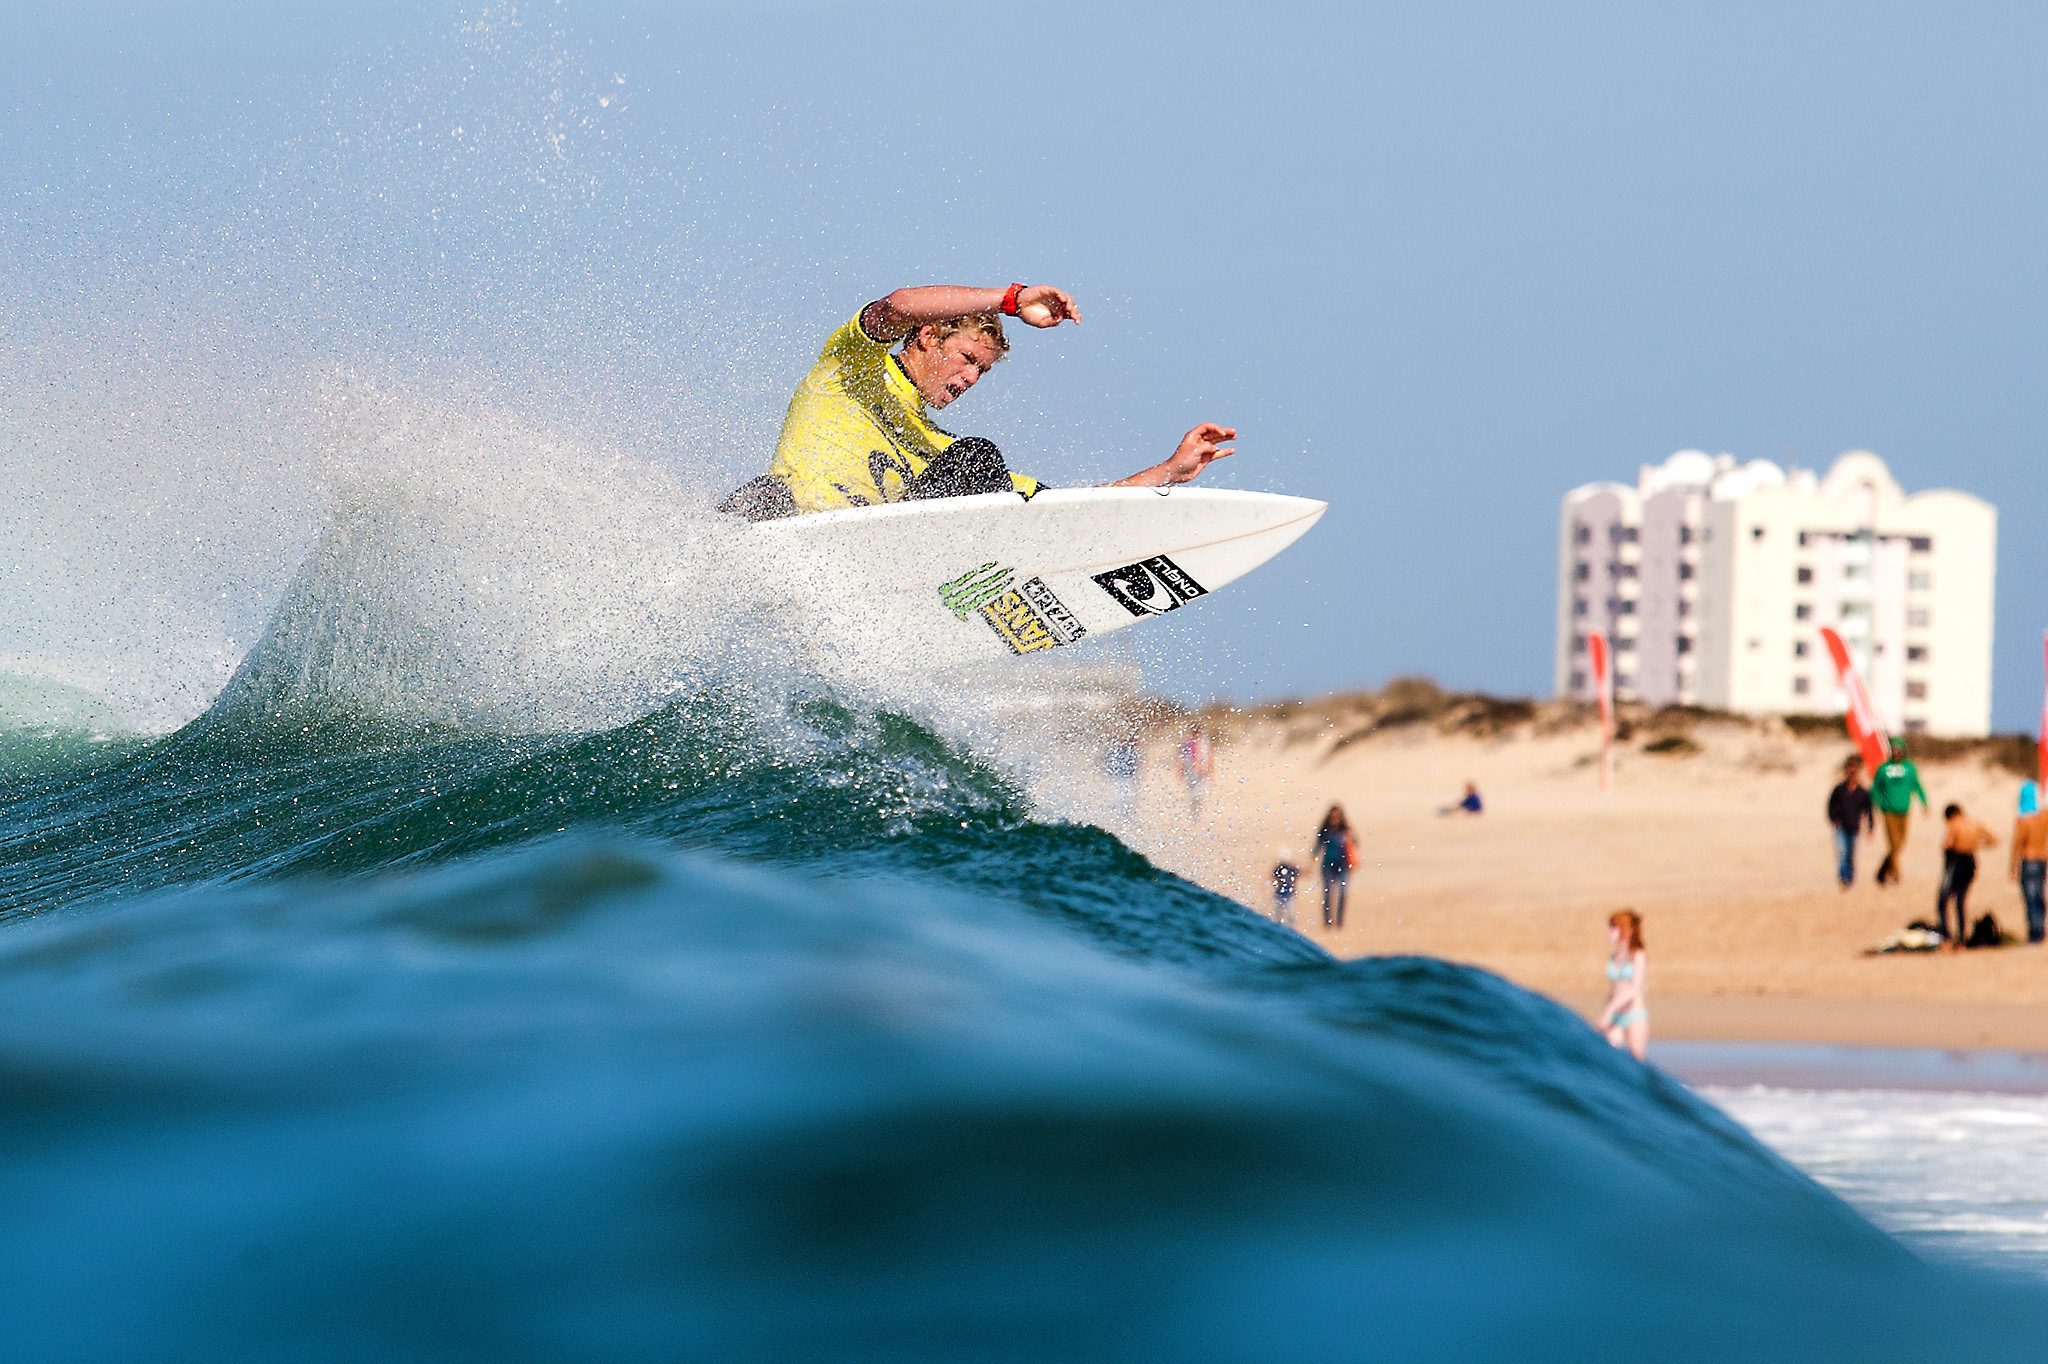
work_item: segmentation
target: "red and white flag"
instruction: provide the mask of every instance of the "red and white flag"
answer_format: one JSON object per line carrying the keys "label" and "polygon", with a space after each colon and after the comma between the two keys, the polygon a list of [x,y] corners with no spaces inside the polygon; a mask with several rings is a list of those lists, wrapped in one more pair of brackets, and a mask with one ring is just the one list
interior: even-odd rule
{"label": "red and white flag", "polygon": [[1846,698],[1845,719],[1849,734],[1858,747],[1867,770],[1873,773],[1886,760],[1889,747],[1884,727],[1877,717],[1868,693],[1845,643],[1837,631],[1830,627],[1821,627],[1820,634],[1835,667],[1838,682]]}
{"label": "red and white flag", "polygon": [[1612,777],[1613,708],[1614,692],[1609,642],[1605,632],[1594,630],[1587,635],[1587,646],[1601,724],[1601,744],[1600,783],[1603,792],[1611,789]]}

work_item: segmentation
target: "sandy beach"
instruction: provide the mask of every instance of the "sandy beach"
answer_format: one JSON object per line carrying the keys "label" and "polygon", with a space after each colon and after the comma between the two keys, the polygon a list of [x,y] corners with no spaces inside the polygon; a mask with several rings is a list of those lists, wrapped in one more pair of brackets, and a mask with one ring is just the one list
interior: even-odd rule
{"label": "sandy beach", "polygon": [[[1345,806],[1362,845],[1344,929],[1322,929],[1316,877],[1308,872],[1294,910],[1299,927],[1338,955],[1421,953],[1479,966],[1591,1015],[1603,1001],[1604,918],[1615,907],[1634,907],[1646,916],[1653,1038],[2048,1051],[2048,947],[2014,946],[1956,954],[1865,954],[1890,933],[1933,912],[1940,861],[1939,807],[1957,800],[2001,837],[1972,890],[1972,915],[1990,910],[2008,934],[2024,937],[2024,913],[2005,858],[2019,776],[1999,764],[1994,746],[1919,764],[1936,815],[1914,814],[1901,886],[1880,890],[1871,881],[1883,838],[1863,840],[1854,890],[1836,887],[1824,800],[1850,745],[1836,733],[1799,733],[1784,723],[1687,714],[1627,715],[1609,794],[1597,782],[1598,729],[1589,716],[1564,708],[1427,696],[1361,696],[1204,715],[1215,740],[1215,777],[1201,815],[1193,816],[1165,734],[1150,748],[1143,784],[1146,851],[1172,870],[1265,911],[1272,905],[1268,871],[1284,846],[1308,869],[1311,836],[1329,802]],[[1468,779],[1479,783],[1487,808],[1481,817],[1440,816]]]}

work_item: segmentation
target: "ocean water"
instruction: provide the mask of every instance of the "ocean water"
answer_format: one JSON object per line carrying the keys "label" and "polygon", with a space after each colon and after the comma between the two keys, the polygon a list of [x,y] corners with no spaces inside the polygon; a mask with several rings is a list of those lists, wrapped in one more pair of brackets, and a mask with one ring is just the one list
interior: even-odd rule
{"label": "ocean water", "polygon": [[[2037,1359],[2048,1293],[1913,1253],[1674,1080],[1613,1051],[1566,1011],[1483,973],[1418,958],[1339,962],[1251,911],[1160,871],[1080,814],[1085,732],[1006,734],[1001,688],[918,706],[856,694],[787,660],[763,672],[732,651],[655,683],[646,658],[581,660],[596,706],[521,681],[509,620],[454,655],[419,636],[450,594],[417,589],[427,535],[411,521],[403,554],[369,510],[337,522],[218,701],[168,735],[111,734],[102,723],[18,725],[0,738],[0,1246],[14,1272],[0,1310],[10,1360],[849,1359],[1796,1359]],[[1926,1304],[1977,1301],[1965,1323]]]}
{"label": "ocean water", "polygon": [[2048,1282],[2048,1097],[2048,1093],[1936,1088],[1791,1088],[1770,1084],[1706,1087],[1701,1092],[1764,1141],[1904,1241],[1927,1254],[2016,1271]]}

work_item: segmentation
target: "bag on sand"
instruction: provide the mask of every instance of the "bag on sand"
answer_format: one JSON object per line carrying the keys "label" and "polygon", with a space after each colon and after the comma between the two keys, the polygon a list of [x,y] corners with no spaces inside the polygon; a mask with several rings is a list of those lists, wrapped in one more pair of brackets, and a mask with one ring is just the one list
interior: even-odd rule
{"label": "bag on sand", "polygon": [[1977,919],[1968,936],[1965,945],[1970,948],[1995,947],[2003,944],[2003,934],[1992,914],[1986,913]]}
{"label": "bag on sand", "polygon": [[1359,846],[1356,838],[1347,833],[1344,842],[1344,855],[1346,869],[1355,871],[1359,865]]}

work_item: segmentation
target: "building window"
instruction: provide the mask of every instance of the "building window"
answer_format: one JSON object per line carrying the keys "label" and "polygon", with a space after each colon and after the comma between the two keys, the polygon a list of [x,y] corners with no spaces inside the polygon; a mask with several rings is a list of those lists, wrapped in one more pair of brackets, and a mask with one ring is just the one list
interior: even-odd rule
{"label": "building window", "polygon": [[1917,570],[1910,573],[1908,577],[1908,589],[1923,591],[1931,589],[1931,572],[1926,570]]}
{"label": "building window", "polygon": [[1803,658],[1807,656],[1809,651],[1809,644],[1805,641],[1794,641],[1793,650],[1794,657]]}
{"label": "building window", "polygon": [[1811,538],[1809,532],[1801,531],[1797,537],[1797,543],[1799,547],[1804,548],[1808,546]]}
{"label": "building window", "polygon": [[1573,610],[1572,614],[1576,617],[1584,617],[1588,612],[1588,602],[1582,597],[1575,597],[1573,603]]}
{"label": "building window", "polygon": [[1623,579],[1634,579],[1638,577],[1638,566],[1634,564],[1622,563],[1611,565],[1616,576]]}
{"label": "building window", "polygon": [[1575,581],[1587,581],[1590,576],[1590,566],[1582,562],[1575,565],[1573,575]]}
{"label": "building window", "polygon": [[1804,695],[1808,693],[1810,684],[1807,677],[1801,676],[1793,679],[1792,689],[1795,694]]}
{"label": "building window", "polygon": [[1926,681],[1907,681],[1905,689],[1905,694],[1908,699],[1915,700],[1925,700],[1928,693],[1928,687]]}
{"label": "building window", "polygon": [[1679,578],[1682,580],[1692,580],[1695,576],[1695,569],[1693,565],[1689,563],[1681,563],[1679,566]]}
{"label": "building window", "polygon": [[1619,615],[1632,615],[1636,613],[1637,603],[1631,599],[1624,599],[1619,602]]}
{"label": "building window", "polygon": [[1907,734],[1924,734],[1927,730],[1927,721],[1923,718],[1909,718],[1905,724]]}
{"label": "building window", "polygon": [[1765,537],[1765,527],[1759,525],[1750,527],[1750,531],[1753,541],[1762,541]]}
{"label": "building window", "polygon": [[1677,604],[1677,615],[1681,618],[1689,617],[1692,613],[1692,603],[1688,600],[1684,599],[1680,599]]}
{"label": "building window", "polygon": [[1811,567],[1798,567],[1796,574],[1796,582],[1802,585],[1811,584],[1814,580],[1814,573]]}
{"label": "building window", "polygon": [[1591,528],[1583,523],[1578,523],[1575,528],[1574,535],[1574,543],[1582,545],[1589,543],[1592,538]]}
{"label": "building window", "polygon": [[1928,608],[1918,607],[1907,610],[1907,623],[1909,627],[1918,628],[1924,628],[1929,626],[1931,621],[1931,613]]}
{"label": "building window", "polygon": [[1679,542],[1682,547],[1694,543],[1695,535],[1693,528],[1688,525],[1681,525],[1679,532]]}
{"label": "building window", "polygon": [[1927,661],[1929,656],[1929,648],[1924,645],[1908,645],[1906,653],[1908,663],[1923,663]]}
{"label": "building window", "polygon": [[1795,620],[1806,621],[1811,619],[1813,611],[1811,604],[1805,603],[1795,605]]}
{"label": "building window", "polygon": [[1615,641],[1614,647],[1617,654],[1628,653],[1633,651],[1635,647],[1635,642],[1632,638],[1622,637]]}
{"label": "building window", "polygon": [[1929,537],[1912,537],[1909,541],[1910,551],[1915,554],[1922,554],[1931,553],[1933,549],[1933,540]]}
{"label": "building window", "polygon": [[1575,671],[1571,674],[1570,689],[1575,692],[1584,690],[1587,684],[1586,674],[1582,671]]}
{"label": "building window", "polygon": [[1676,637],[1676,652],[1681,655],[1688,654],[1692,651],[1694,642],[1691,636],[1681,634]]}
{"label": "building window", "polygon": [[1582,635],[1580,636],[1575,636],[1572,643],[1572,652],[1575,654],[1581,654],[1585,653],[1587,649],[1586,637]]}
{"label": "building window", "polygon": [[1853,580],[1865,578],[1868,574],[1868,566],[1861,563],[1848,563],[1843,565],[1842,573],[1845,580]]}
{"label": "building window", "polygon": [[1870,604],[1866,602],[1845,601],[1840,604],[1840,616],[1844,621],[1858,617],[1867,617],[1870,613]]}

